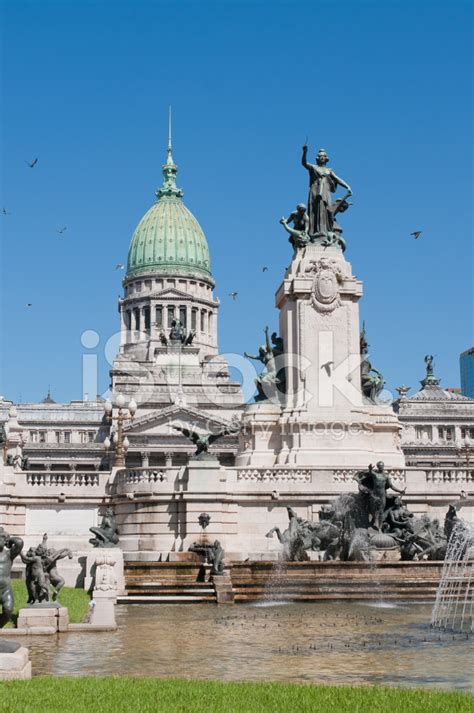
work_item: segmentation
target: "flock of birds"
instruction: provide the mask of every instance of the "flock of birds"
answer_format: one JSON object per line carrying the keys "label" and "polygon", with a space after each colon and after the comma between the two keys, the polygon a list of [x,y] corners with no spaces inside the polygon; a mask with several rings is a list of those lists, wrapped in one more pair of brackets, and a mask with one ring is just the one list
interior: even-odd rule
{"label": "flock of birds", "polygon": [[[30,169],[33,169],[38,163],[39,158],[34,158],[32,162],[24,160],[25,162]],[[239,294],[236,290],[232,292],[227,295],[234,301],[236,300]],[[67,225],[57,229],[56,231],[59,235],[63,235],[67,230]],[[409,234],[414,237],[415,240],[419,238],[422,234],[422,231],[415,231]],[[124,270],[126,266],[122,263],[117,263],[115,267],[116,270]],[[12,214],[4,206],[2,209],[2,214],[6,216]],[[269,268],[266,266],[262,266],[262,273],[268,272]],[[33,306],[32,303],[27,303],[25,307],[30,308]]]}

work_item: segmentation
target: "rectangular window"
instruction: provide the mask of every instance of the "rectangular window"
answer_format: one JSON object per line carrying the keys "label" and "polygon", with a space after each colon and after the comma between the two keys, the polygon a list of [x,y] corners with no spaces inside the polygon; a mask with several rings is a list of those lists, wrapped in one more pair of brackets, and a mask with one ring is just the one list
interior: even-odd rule
{"label": "rectangular window", "polygon": [[46,441],[46,432],[44,431],[40,431],[39,434],[39,442],[41,443],[45,443]]}
{"label": "rectangular window", "polygon": [[150,331],[150,308],[151,307],[147,306],[144,309],[144,327],[146,331]]}
{"label": "rectangular window", "polygon": [[30,431],[29,434],[29,438],[30,442],[34,443],[38,442],[38,433],[35,431]]}
{"label": "rectangular window", "polygon": [[179,319],[181,322],[184,328],[186,328],[187,318],[187,312],[186,307],[180,307],[179,310]]}
{"label": "rectangular window", "polygon": [[461,437],[463,440],[467,439],[474,440],[474,428],[462,427],[461,430]]}
{"label": "rectangular window", "polygon": [[197,309],[193,308],[191,314],[191,329],[193,330],[197,330]]}
{"label": "rectangular window", "polygon": [[67,431],[65,432],[64,433],[64,443],[71,443],[71,432]]}
{"label": "rectangular window", "polygon": [[159,307],[156,307],[156,325],[157,329],[161,329],[163,326],[163,309],[161,306],[157,306]]}
{"label": "rectangular window", "polygon": [[61,432],[57,431],[56,433],[55,431],[55,441],[58,445],[59,444],[62,442],[62,436]]}
{"label": "rectangular window", "polygon": [[175,315],[175,307],[173,306],[168,306],[168,328],[171,328],[172,324],[173,319],[174,321]]}
{"label": "rectangular window", "polygon": [[201,322],[200,326],[201,332],[205,332],[205,312],[203,311],[201,311]]}
{"label": "rectangular window", "polygon": [[89,431],[87,435],[88,437],[88,442],[90,443],[94,442],[95,438],[95,432],[93,431]]}
{"label": "rectangular window", "polygon": [[441,426],[443,427],[438,427],[438,435],[440,440],[444,440],[449,441],[454,440],[454,428],[450,426]]}

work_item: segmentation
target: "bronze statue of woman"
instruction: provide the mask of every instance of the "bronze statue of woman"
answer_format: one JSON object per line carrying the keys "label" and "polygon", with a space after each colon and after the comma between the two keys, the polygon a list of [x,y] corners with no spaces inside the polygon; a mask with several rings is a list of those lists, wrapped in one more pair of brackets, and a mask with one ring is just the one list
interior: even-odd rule
{"label": "bronze statue of woman", "polygon": [[323,237],[333,231],[334,212],[330,194],[336,191],[338,185],[346,188],[348,195],[352,195],[352,191],[349,185],[335,174],[333,170],[326,165],[329,159],[324,149],[320,149],[316,157],[316,164],[308,163],[307,158],[308,145],[303,145],[302,166],[307,169],[309,174],[309,195],[308,199],[309,231],[310,236]]}

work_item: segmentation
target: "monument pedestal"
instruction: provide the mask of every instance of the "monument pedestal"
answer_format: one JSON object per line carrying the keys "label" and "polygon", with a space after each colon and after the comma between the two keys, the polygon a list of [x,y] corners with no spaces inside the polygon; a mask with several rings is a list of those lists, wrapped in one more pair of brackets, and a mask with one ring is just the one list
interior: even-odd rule
{"label": "monument pedestal", "polygon": [[17,627],[20,629],[26,629],[33,632],[38,629],[42,628],[50,629],[51,633],[67,631],[69,623],[68,613],[68,609],[52,602],[45,602],[36,604],[20,609],[18,617]]}
{"label": "monument pedestal", "polygon": [[96,580],[97,564],[105,560],[108,565],[112,566],[116,584],[115,588],[119,594],[125,594],[124,564],[123,551],[118,547],[112,547],[108,548],[95,548],[88,552],[86,563],[86,574],[84,582],[84,589],[87,591],[97,588],[98,584]]}
{"label": "monument pedestal", "polygon": [[404,468],[404,457],[400,443],[401,425],[390,404],[375,403],[364,396],[361,385],[361,351],[358,301],[362,295],[362,283],[352,273],[351,266],[338,247],[309,244],[297,252],[276,295],[276,305],[280,311],[280,332],[285,350],[277,367],[286,369],[286,391],[283,404],[267,401],[249,405],[243,414],[243,432],[240,452],[235,459],[237,468],[271,468],[279,466],[326,469],[331,473],[336,469],[362,469],[382,459],[390,471]]}
{"label": "monument pedestal", "polygon": [[108,590],[104,591],[100,590],[94,590],[92,597],[93,606],[89,624],[97,626],[106,627],[112,629],[116,629],[115,608],[117,600],[117,590]]}
{"label": "monument pedestal", "polygon": [[30,679],[32,675],[31,666],[28,649],[20,645],[18,642],[0,639],[0,680]]}

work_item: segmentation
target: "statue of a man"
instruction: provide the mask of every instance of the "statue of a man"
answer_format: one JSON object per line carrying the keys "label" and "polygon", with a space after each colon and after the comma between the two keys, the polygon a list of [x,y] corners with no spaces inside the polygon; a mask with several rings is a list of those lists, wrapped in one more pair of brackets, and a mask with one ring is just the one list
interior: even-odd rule
{"label": "statue of a man", "polygon": [[14,606],[14,599],[11,581],[11,570],[14,559],[20,554],[23,547],[23,540],[18,537],[12,537],[0,526],[0,603],[2,610],[0,616],[0,628],[4,627],[12,617]]}
{"label": "statue of a man", "polygon": [[258,355],[254,355],[244,352],[245,357],[252,360],[259,361],[265,366],[266,370],[257,376],[255,380],[257,391],[256,402],[266,400],[276,392],[278,386],[281,382],[277,375],[274,350],[270,341],[269,330],[267,326],[265,329],[265,344],[259,347]]}
{"label": "statue of a man", "polygon": [[[283,216],[280,220],[281,223],[290,236],[289,241],[293,246],[295,250],[300,247],[304,247],[309,241],[309,219],[305,204],[300,203],[296,207],[295,211],[292,212],[286,220]],[[293,224],[293,228],[289,227],[292,222]]]}
{"label": "statue of a man", "polygon": [[171,328],[169,334],[169,339],[172,341],[179,341],[183,342],[185,338],[185,331],[182,322],[178,319],[173,319],[171,324]]}
{"label": "statue of a man", "polygon": [[309,174],[309,196],[308,200],[309,220],[309,233],[311,237],[324,237],[333,232],[334,213],[330,194],[336,191],[338,185],[347,189],[348,196],[353,194],[349,185],[335,174],[333,170],[327,166],[329,159],[324,149],[320,149],[316,157],[316,164],[308,163],[307,158],[308,145],[303,145],[302,164]]}
{"label": "statue of a man", "polygon": [[368,514],[371,518],[370,525],[380,531],[382,530],[383,518],[386,507],[386,490],[390,488],[396,492],[404,494],[405,490],[397,487],[385,471],[384,462],[378,461],[375,470],[372,465],[369,465],[368,470],[357,473],[354,477],[359,486],[359,490],[367,499]]}
{"label": "statue of a man", "polygon": [[360,340],[361,362],[360,368],[361,380],[361,389],[364,396],[374,403],[377,403],[377,398],[383,389],[385,382],[383,374],[374,368],[373,368],[368,356],[368,344],[365,337],[365,326],[364,326],[360,335]]}
{"label": "statue of a man", "polygon": [[424,359],[426,366],[426,375],[429,376],[433,376],[433,363],[434,359],[433,355],[426,355]]}

